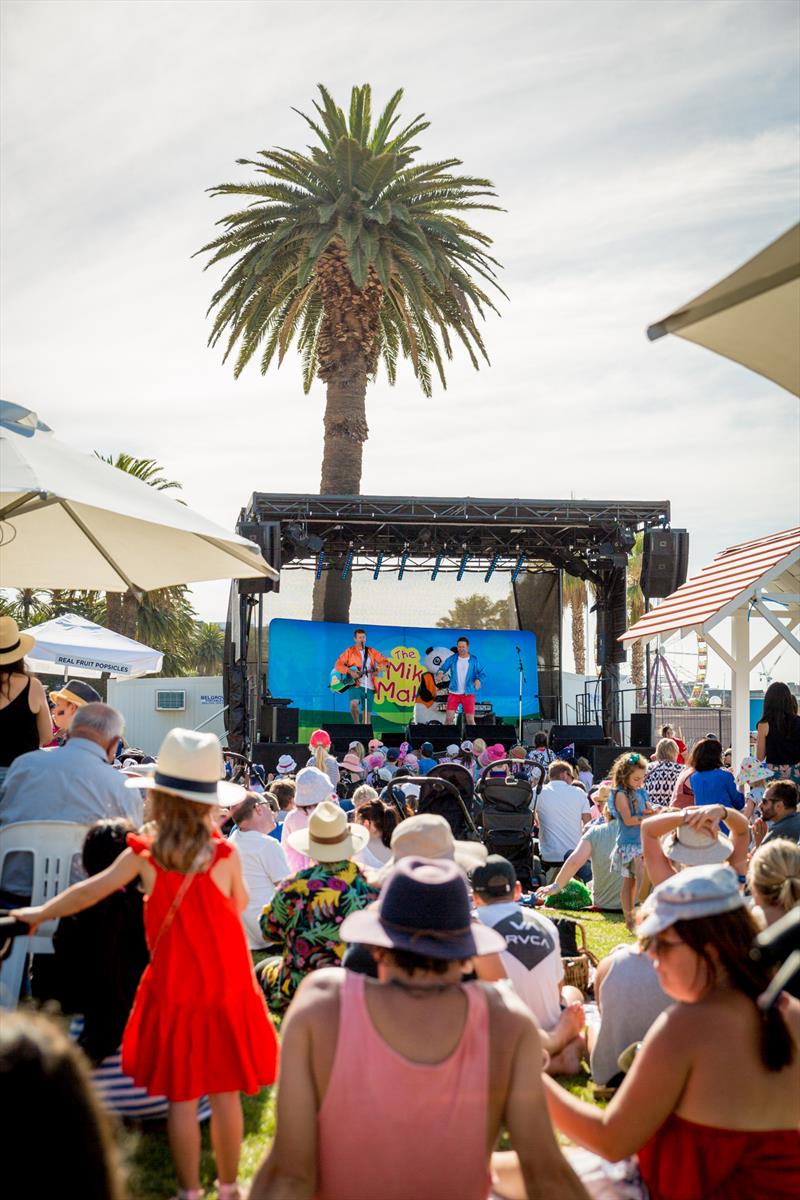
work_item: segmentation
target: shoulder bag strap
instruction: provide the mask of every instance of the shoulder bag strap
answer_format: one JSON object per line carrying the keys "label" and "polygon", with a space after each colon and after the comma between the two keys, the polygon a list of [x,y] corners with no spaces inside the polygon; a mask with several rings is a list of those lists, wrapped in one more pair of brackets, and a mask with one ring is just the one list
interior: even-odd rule
{"label": "shoulder bag strap", "polygon": [[189,871],[182,881],[180,886],[173,899],[167,914],[159,930],[150,955],[151,964],[154,959],[158,947],[162,939],[172,922],[189,888],[199,872],[199,868],[204,852],[200,851],[195,857]]}

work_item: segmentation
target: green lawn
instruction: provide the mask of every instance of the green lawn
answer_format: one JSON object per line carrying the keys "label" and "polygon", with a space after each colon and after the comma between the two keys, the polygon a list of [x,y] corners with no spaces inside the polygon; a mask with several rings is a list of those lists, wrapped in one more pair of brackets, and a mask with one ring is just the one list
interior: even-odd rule
{"label": "green lawn", "polygon": [[[175,1178],[163,1123],[147,1125],[121,1131],[119,1139],[127,1176],[130,1200],[163,1200],[175,1194]],[[255,1172],[268,1147],[274,1132],[275,1112],[273,1089],[264,1089],[258,1095],[244,1099],[245,1131],[240,1178],[249,1179]],[[634,941],[623,922],[621,914],[567,912],[548,908],[545,912],[557,916],[576,917],[586,925],[588,947],[600,958],[620,943]],[[216,1196],[213,1186],[215,1175],[207,1122],[203,1128],[202,1182],[209,1196]],[[582,1099],[593,1100],[588,1074],[559,1080]]]}

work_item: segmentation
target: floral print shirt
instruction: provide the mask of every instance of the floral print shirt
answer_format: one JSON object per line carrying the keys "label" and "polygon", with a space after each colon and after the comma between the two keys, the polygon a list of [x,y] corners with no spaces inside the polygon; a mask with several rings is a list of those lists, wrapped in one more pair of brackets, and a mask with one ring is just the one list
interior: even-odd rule
{"label": "floral print shirt", "polygon": [[282,957],[265,962],[261,977],[270,1010],[278,1015],[285,1012],[300,982],[311,970],[340,965],[346,949],[339,936],[339,926],[350,913],[364,908],[378,897],[378,891],[369,883],[357,864],[350,859],[332,863],[317,863],[284,880],[278,887],[270,903],[264,909],[259,923],[266,942],[283,944]]}

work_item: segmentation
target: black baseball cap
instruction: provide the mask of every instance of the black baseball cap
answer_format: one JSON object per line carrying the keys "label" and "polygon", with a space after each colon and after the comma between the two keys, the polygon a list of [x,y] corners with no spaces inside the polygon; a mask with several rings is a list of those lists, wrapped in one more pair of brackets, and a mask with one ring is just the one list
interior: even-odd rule
{"label": "black baseball cap", "polygon": [[515,869],[509,861],[500,855],[489,855],[485,863],[476,866],[470,875],[471,884],[474,891],[481,894],[496,897],[513,894],[517,880]]}

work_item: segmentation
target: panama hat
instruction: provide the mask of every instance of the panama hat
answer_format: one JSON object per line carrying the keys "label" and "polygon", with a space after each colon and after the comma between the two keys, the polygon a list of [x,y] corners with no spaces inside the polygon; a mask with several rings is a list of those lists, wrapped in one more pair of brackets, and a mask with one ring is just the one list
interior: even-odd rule
{"label": "panama hat", "polygon": [[662,842],[662,847],[667,858],[680,865],[689,866],[711,865],[725,862],[733,852],[733,844],[731,840],[720,833],[712,834],[684,825],[677,828],[672,835],[667,835]]}
{"label": "panama hat", "polygon": [[0,665],[17,661],[29,653],[35,644],[35,638],[28,634],[21,633],[15,620],[9,616],[2,616],[0,620]]}
{"label": "panama hat", "polygon": [[64,701],[82,707],[90,703],[102,702],[102,698],[98,691],[90,685],[80,680],[71,680],[58,691],[50,691],[49,696],[52,701]]}
{"label": "panama hat", "polygon": [[439,814],[421,813],[402,820],[393,830],[390,844],[392,855],[378,873],[377,878],[379,883],[387,878],[398,862],[406,858],[420,858],[455,861],[466,873],[486,862],[488,855],[487,847],[480,843],[456,840],[446,819]]}
{"label": "panama hat", "polygon": [[651,938],[679,921],[697,919],[729,912],[744,906],[746,902],[739,889],[737,875],[729,865],[692,866],[659,884],[648,898],[647,914],[636,930],[641,938]]}
{"label": "panama hat", "polygon": [[307,827],[292,833],[288,836],[288,842],[293,849],[318,862],[338,862],[351,857],[366,846],[369,839],[369,830],[361,825],[352,825],[348,822],[346,813],[338,805],[327,800],[320,803],[310,815]]}
{"label": "panama hat", "polygon": [[297,763],[291,755],[285,754],[280,756],[277,761],[276,768],[278,774],[283,775],[291,774],[297,770]]}
{"label": "panama hat", "polygon": [[224,769],[221,745],[216,734],[173,728],[167,734],[159,750],[153,774],[146,776],[139,775],[125,780],[125,787],[149,790],[155,788],[172,795],[200,803],[229,807],[245,798],[247,789],[221,779]]}
{"label": "panama hat", "polygon": [[408,951],[438,959],[457,960],[501,951],[506,948],[505,938],[493,929],[472,921],[468,888],[463,875],[455,863],[450,861],[415,858],[402,860],[388,879],[378,902],[345,918],[339,930],[342,941]]}

